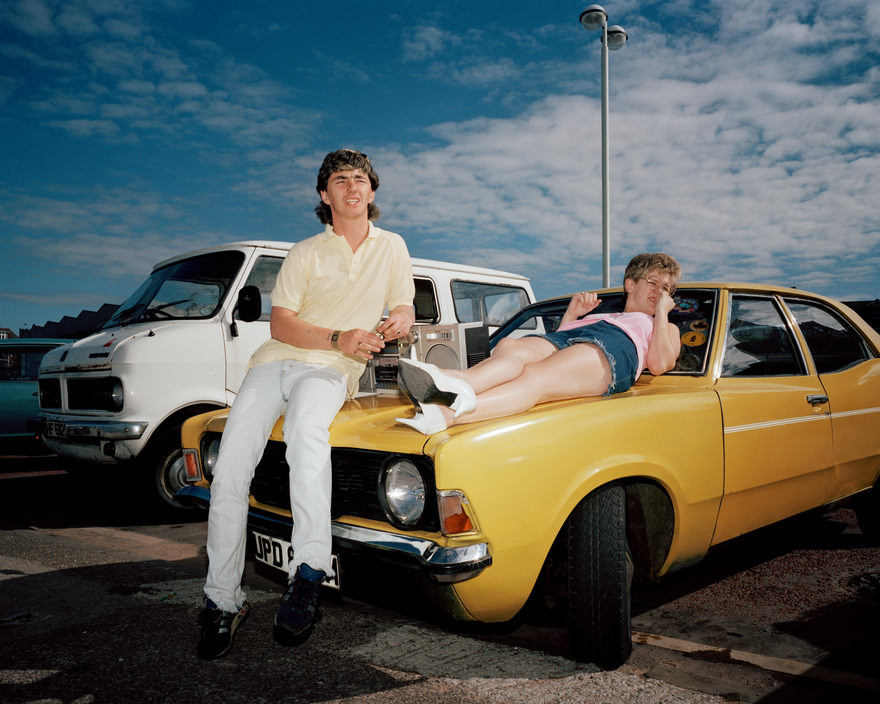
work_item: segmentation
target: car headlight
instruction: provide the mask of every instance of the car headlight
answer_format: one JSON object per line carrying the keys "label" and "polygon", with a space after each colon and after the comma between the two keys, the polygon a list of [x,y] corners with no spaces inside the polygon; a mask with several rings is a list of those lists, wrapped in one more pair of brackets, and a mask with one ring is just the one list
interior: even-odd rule
{"label": "car headlight", "polygon": [[206,477],[209,481],[213,478],[214,471],[219,454],[220,443],[221,435],[212,435],[204,440],[203,447],[202,458],[204,470]]}
{"label": "car headlight", "polygon": [[424,479],[414,463],[406,459],[397,459],[388,464],[379,475],[378,495],[384,512],[392,524],[402,527],[414,526],[420,519],[425,511],[427,493]]}

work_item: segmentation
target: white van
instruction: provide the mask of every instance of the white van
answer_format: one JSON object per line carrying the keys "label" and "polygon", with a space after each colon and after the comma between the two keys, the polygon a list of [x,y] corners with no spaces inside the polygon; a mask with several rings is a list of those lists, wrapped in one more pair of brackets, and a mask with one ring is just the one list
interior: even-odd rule
{"label": "white van", "polygon": [[[280,265],[293,243],[248,240],[186,253],[160,262],[99,332],[48,352],[40,366],[39,383],[43,442],[56,454],[100,465],[127,463],[141,467],[152,491],[168,506],[179,506],[172,497],[185,484],[180,445],[180,428],[184,420],[196,414],[231,405],[253,351],[269,337],[270,294]],[[423,333],[411,353],[446,366],[468,366],[465,332],[492,330],[534,298],[528,278],[491,269],[413,259],[416,319]],[[370,364],[360,385],[364,393],[376,393],[393,384],[379,357]]]}

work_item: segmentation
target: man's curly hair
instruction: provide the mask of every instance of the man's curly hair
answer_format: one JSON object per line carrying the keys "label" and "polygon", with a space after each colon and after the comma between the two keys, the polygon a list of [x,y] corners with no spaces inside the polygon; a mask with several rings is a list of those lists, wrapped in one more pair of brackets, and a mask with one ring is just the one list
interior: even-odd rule
{"label": "man's curly hair", "polygon": [[[367,155],[352,149],[340,149],[326,155],[318,173],[316,189],[319,194],[326,190],[331,175],[339,171],[361,169],[368,176],[372,191],[376,191],[379,186],[379,177],[373,168]],[[315,208],[316,215],[323,224],[332,224],[332,213],[330,207],[322,201]],[[373,202],[368,205],[368,219],[374,221],[378,219],[380,215],[379,209]]]}

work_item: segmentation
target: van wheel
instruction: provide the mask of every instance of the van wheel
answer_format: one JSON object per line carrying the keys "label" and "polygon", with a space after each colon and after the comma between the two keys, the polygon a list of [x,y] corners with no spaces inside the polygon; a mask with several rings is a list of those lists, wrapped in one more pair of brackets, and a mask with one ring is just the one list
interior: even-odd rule
{"label": "van wheel", "polygon": [[578,661],[595,663],[604,668],[613,669],[623,664],[631,654],[632,647],[631,624],[631,588],[632,572],[626,537],[626,496],[624,488],[618,485],[608,485],[595,491],[583,499],[569,519],[568,532],[568,622],[572,657]]}
{"label": "van wheel", "polygon": [[151,440],[146,452],[142,458],[145,476],[148,480],[148,487],[152,492],[161,507],[178,511],[191,511],[194,507],[179,503],[174,497],[177,491],[186,485],[180,437],[180,427],[163,431]]}

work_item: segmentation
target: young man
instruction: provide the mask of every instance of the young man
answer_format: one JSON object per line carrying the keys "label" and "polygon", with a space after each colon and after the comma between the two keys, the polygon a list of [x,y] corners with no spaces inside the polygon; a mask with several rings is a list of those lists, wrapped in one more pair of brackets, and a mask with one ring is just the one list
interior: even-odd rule
{"label": "young man", "polygon": [[[319,171],[316,188],[322,199],[315,212],[325,225],[324,232],[294,245],[281,267],[272,293],[271,338],[254,353],[228,418],[211,487],[207,547],[209,562],[198,654],[207,659],[219,657],[230,649],[234,632],[249,610],[241,584],[245,556],[247,507],[250,483],[276,420],[282,415],[294,525],[291,540],[294,552],[288,585],[275,616],[274,636],[280,643],[293,644],[308,636],[318,607],[320,583],[331,573],[331,478],[329,426],[345,400],[356,392],[365,363],[390,340],[407,335],[414,321],[414,287],[408,251],[401,237],[373,226],[380,213],[373,200],[380,181],[367,156],[348,148],[327,154]],[[390,315],[380,322],[386,308]]]}

